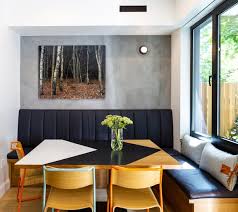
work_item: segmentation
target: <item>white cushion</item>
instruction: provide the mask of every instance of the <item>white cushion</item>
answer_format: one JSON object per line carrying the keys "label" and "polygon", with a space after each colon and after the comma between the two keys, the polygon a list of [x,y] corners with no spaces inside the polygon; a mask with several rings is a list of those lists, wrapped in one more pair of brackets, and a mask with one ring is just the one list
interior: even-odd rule
{"label": "white cushion", "polygon": [[181,153],[199,165],[202,153],[202,152],[204,148],[207,143],[207,141],[203,141],[196,138],[192,137],[188,135],[185,135],[182,140],[181,147]]}
{"label": "white cushion", "polygon": [[237,162],[237,156],[235,155],[230,154],[220,150],[215,147],[210,143],[207,143],[205,147],[202,154],[200,165],[200,169],[202,169],[208,172],[209,173],[216,179],[225,186],[228,190],[232,191],[233,190],[237,180],[237,177],[235,176],[232,178],[230,184],[228,185],[227,181],[229,177],[229,176],[221,172],[222,163],[223,164],[229,167],[230,167],[232,171],[234,169]]}

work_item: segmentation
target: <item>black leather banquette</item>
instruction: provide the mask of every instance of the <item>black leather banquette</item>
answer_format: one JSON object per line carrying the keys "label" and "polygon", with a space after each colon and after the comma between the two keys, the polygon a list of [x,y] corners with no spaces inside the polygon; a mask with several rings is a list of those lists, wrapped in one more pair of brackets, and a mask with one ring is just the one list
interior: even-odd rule
{"label": "black leather banquette", "polygon": [[[188,165],[193,169],[177,170],[169,170],[165,173],[172,179],[173,179],[180,188],[186,195],[188,199],[216,198],[238,198],[238,186],[237,184],[233,191],[228,191],[225,187],[209,174],[203,170],[199,169],[199,166],[188,158],[184,156],[180,153],[174,150],[168,152],[182,164],[186,163]],[[225,142],[217,141],[212,143],[216,148],[234,155],[238,155],[238,145],[230,142]]]}
{"label": "black leather banquette", "polygon": [[[238,186],[231,192],[229,191],[209,174],[199,169],[198,165],[178,152],[172,149],[173,145],[173,128],[172,111],[167,109],[163,110],[37,110],[23,109],[19,111],[18,132],[18,140],[22,142],[26,153],[30,151],[41,142],[45,139],[64,139],[76,143],[83,140],[91,140],[95,141],[108,140],[110,139],[110,130],[106,127],[101,125],[101,121],[109,114],[115,114],[129,117],[133,120],[134,124],[128,127],[124,132],[124,139],[150,139],[161,147],[171,155],[177,159],[182,164],[187,163],[194,169],[182,170],[169,170],[165,172],[169,177],[173,179],[189,199],[210,198],[229,198],[233,197],[238,198]],[[238,154],[238,145],[230,143],[215,142],[214,145],[221,150],[234,154]],[[17,156],[15,152],[8,153],[8,159],[17,159]]]}
{"label": "black leather banquette", "polygon": [[[101,121],[105,118],[106,115],[111,114],[126,116],[133,120],[134,124],[129,126],[124,131],[124,139],[150,139],[163,148],[173,148],[173,130],[172,111],[168,109],[144,110],[42,110],[22,109],[19,111],[18,130],[18,140],[22,142],[24,148],[27,153],[45,139],[64,139],[76,143],[83,140],[91,140],[95,141],[108,140],[110,139],[110,130],[106,127],[101,125]],[[8,153],[8,159],[16,159],[17,157],[15,152]]]}

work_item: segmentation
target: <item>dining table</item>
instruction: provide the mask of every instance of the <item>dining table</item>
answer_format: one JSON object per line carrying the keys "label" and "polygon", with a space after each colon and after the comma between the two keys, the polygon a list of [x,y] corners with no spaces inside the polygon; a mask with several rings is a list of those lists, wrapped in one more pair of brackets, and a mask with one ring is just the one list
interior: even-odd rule
{"label": "dining table", "polygon": [[80,141],[77,143],[73,143],[65,140],[57,139],[54,140],[50,139],[46,139],[37,146],[29,153],[14,165],[18,168],[37,168],[45,165],[64,168],[68,167],[72,167],[93,166],[97,169],[110,169],[114,166],[120,166],[133,168],[134,167],[152,168],[175,169],[180,169],[180,163],[174,158],[152,141],[148,139],[138,139],[124,140],[123,145],[123,149],[120,151],[112,151],[110,141]]}

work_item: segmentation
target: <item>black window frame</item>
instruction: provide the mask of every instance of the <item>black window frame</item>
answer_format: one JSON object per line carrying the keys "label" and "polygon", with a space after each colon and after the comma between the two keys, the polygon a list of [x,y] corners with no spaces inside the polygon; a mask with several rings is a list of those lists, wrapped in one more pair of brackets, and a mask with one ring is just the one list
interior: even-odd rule
{"label": "black window frame", "polygon": [[[191,29],[191,40],[190,47],[191,45],[190,58],[190,114],[190,135],[197,138],[202,139],[209,139],[213,141],[231,142],[238,145],[238,143],[228,139],[224,138],[219,135],[219,125],[220,121],[219,112],[219,104],[220,106],[219,97],[219,70],[220,72],[219,63],[219,56],[220,58],[219,49],[219,15],[220,15],[227,10],[238,3],[238,0],[227,0],[219,5],[212,11],[193,25],[190,29]],[[194,99],[193,92],[193,84],[194,86],[193,77],[193,70],[194,54],[193,56],[194,48],[194,29],[196,28],[205,22],[211,18],[212,22],[212,41],[213,39],[212,46],[212,131],[211,136],[200,134],[194,131],[193,130],[193,97]]]}

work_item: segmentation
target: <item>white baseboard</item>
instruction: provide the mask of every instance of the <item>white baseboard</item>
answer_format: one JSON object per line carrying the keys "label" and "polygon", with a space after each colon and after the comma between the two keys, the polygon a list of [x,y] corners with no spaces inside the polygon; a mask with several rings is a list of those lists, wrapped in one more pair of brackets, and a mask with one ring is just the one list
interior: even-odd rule
{"label": "white baseboard", "polygon": [[0,184],[0,199],[6,192],[7,191],[8,191],[10,187],[10,183],[9,179],[4,182]]}

